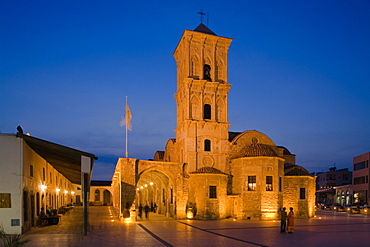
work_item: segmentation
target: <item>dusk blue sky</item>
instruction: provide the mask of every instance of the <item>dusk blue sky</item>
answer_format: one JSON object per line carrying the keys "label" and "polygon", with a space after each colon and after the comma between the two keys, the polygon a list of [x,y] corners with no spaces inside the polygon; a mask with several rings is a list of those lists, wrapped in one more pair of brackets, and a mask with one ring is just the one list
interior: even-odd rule
{"label": "dusk blue sky", "polygon": [[[218,35],[233,38],[229,51],[229,81],[232,85],[229,96],[229,113],[230,131],[257,130],[266,134],[278,145],[284,146],[297,156],[297,163],[312,172],[324,171],[336,164],[337,168],[351,168],[353,157],[370,151],[370,1],[313,0],[307,1],[132,1],[38,1],[2,0],[0,7],[0,133],[15,133],[18,125],[33,136],[95,154],[100,159],[94,163],[93,179],[110,179],[118,158],[125,156],[125,128],[119,126],[125,107],[125,96],[129,97],[133,129],[129,133],[129,157],[149,160],[157,150],[163,150],[168,139],[175,137],[176,119],[176,104],[173,96],[176,92],[176,64],[172,55],[184,29],[194,30],[200,23],[200,16],[196,13],[202,10],[209,15],[208,27]],[[202,23],[207,24],[206,17]]]}

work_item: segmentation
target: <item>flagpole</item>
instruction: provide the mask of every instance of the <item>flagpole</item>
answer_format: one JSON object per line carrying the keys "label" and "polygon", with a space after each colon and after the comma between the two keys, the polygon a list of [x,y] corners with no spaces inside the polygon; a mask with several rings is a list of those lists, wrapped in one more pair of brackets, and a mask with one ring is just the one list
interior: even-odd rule
{"label": "flagpole", "polygon": [[127,111],[128,100],[128,96],[126,96],[126,125],[125,123],[126,129],[126,150],[125,155],[127,159],[128,157],[128,130],[127,115],[128,112]]}

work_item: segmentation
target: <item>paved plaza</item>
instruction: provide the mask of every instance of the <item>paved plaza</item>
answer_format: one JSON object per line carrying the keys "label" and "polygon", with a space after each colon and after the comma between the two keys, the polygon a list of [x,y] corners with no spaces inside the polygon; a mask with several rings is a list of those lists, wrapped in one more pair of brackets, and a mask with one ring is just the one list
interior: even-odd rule
{"label": "paved plaza", "polygon": [[295,232],[291,234],[281,234],[279,230],[280,223],[276,221],[267,221],[235,220],[229,219],[213,221],[187,220],[176,220],[156,214],[151,213],[148,220],[143,219],[133,223],[126,223],[122,221],[118,221],[112,207],[104,206],[89,207],[90,225],[90,233],[86,236],[82,236],[82,208],[78,207],[62,216],[61,221],[58,225],[40,227],[36,227],[23,236],[23,239],[31,239],[27,246],[110,246],[233,246],[313,246],[368,246],[370,242],[370,215],[352,214],[343,212],[319,211],[314,219],[295,219]]}

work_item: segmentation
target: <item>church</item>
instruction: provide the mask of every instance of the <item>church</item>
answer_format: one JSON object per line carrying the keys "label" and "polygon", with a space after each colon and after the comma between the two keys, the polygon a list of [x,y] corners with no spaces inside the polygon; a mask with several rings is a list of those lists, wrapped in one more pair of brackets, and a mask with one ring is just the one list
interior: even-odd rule
{"label": "church", "polygon": [[202,23],[194,30],[185,30],[173,54],[177,68],[177,91],[175,95],[177,110],[176,138],[168,140],[164,151],[156,151],[153,160],[140,160],[132,158],[119,158],[112,180],[113,196],[113,204],[123,217],[128,217],[126,212],[147,204],[157,213],[178,219],[216,219],[231,218],[258,220],[277,220],[282,207],[294,207],[295,218],[304,218],[313,217],[315,213],[315,177],[302,167],[295,164],[295,156],[286,147],[277,145],[267,135],[255,130],[249,130],[242,132],[230,132],[228,118],[228,98],[231,85],[228,81],[228,49],[233,39],[217,35]]}

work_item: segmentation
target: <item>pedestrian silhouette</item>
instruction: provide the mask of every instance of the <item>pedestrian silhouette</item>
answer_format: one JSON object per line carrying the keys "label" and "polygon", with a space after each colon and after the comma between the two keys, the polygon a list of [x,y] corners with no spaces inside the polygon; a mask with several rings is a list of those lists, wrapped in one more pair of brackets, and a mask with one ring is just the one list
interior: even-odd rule
{"label": "pedestrian silhouette", "polygon": [[144,208],[145,216],[147,220],[149,218],[149,214],[150,208],[147,203]]}
{"label": "pedestrian silhouette", "polygon": [[140,204],[138,210],[138,215],[140,218],[141,220],[142,218],[143,207],[142,204]]}

